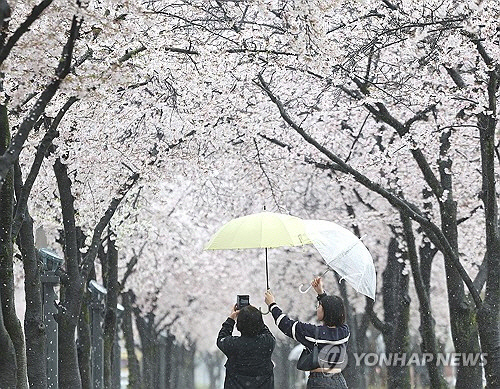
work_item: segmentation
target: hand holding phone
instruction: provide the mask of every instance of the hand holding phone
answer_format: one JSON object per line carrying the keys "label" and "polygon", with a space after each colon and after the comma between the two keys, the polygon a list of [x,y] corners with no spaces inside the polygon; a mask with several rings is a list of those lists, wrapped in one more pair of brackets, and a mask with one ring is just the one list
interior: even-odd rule
{"label": "hand holding phone", "polygon": [[244,307],[250,305],[249,300],[249,295],[237,295],[236,309],[239,310]]}

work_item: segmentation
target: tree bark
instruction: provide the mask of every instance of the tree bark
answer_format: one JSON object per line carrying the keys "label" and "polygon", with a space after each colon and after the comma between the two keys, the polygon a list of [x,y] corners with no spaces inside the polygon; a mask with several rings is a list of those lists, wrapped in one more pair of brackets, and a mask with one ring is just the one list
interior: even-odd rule
{"label": "tree bark", "polygon": [[[0,309],[0,349],[3,352],[0,352],[0,388],[16,388],[17,382],[17,369],[15,348],[4,324],[2,309]],[[0,302],[1,300],[1,289],[0,291]]]}
{"label": "tree bark", "polygon": [[133,309],[136,320],[136,326],[141,340],[142,362],[142,381],[144,389],[154,387],[154,366],[155,362],[154,349],[154,341],[156,336],[154,333],[154,314],[150,312],[144,318],[139,310],[137,307]]}
{"label": "tree bark", "polygon": [[174,378],[174,371],[175,367],[174,360],[175,354],[174,356],[175,350],[175,338],[172,334],[167,334],[166,345],[166,375],[167,389],[176,389]]}
{"label": "tree bark", "polygon": [[346,320],[350,330],[350,335],[347,352],[348,362],[346,367],[342,372],[349,387],[360,389],[366,388],[366,384],[365,377],[362,373],[363,366],[354,364],[356,360],[354,354],[359,354],[358,345],[359,340],[358,335],[358,326],[354,310],[349,301],[346,285],[344,280],[341,281],[337,273],[335,273],[335,277],[339,286],[341,296],[345,304],[346,310]]}
{"label": "tree bark", "polygon": [[[288,388],[292,386],[290,380],[291,376],[289,367],[291,363],[288,359],[288,355],[291,349],[288,342],[277,342],[276,345],[275,351],[278,356],[275,368],[275,387],[284,388]],[[206,352],[203,359],[208,371],[209,379],[209,389],[217,389],[222,386],[220,381],[222,375],[223,359],[221,353],[218,352],[214,353],[210,353]]]}
{"label": "tree bark", "polygon": [[129,379],[128,389],[141,389],[141,375],[139,362],[135,350],[135,344],[132,320],[132,308],[130,294],[128,291],[121,294],[122,298],[122,304],[124,308],[122,325],[122,329],[125,341],[125,345],[127,352]]}
{"label": "tree bark", "polygon": [[64,47],[60,62],[56,70],[56,75],[40,95],[33,107],[20,125],[7,151],[0,154],[0,187],[3,185],[8,171],[13,165],[18,158],[23,146],[35,124],[44,111],[46,107],[56,93],[62,81],[70,73],[74,45],[81,25],[81,21],[74,15],[68,39]]}
{"label": "tree bark", "polygon": [[182,383],[181,387],[188,389],[195,389],[194,376],[194,357],[196,352],[196,348],[194,344],[191,344],[187,347],[181,345],[181,354],[183,357],[181,361],[180,370],[181,368]]}
{"label": "tree bark", "polygon": [[[445,252],[445,267],[451,330],[455,351],[463,355],[480,354],[479,336],[476,315],[476,308],[470,298],[466,296],[463,282],[458,270]],[[442,188],[447,194],[444,199],[439,200],[441,223],[441,229],[454,251],[458,253],[458,238],[457,205],[453,198],[452,172],[452,161],[448,154],[450,146],[450,132],[443,132],[440,139],[440,158],[438,163],[440,176],[440,181]],[[459,363],[456,368],[456,389],[482,389],[482,368],[479,364],[471,365]]]}
{"label": "tree bark", "polygon": [[112,371],[113,351],[117,322],[117,307],[119,290],[118,279],[118,253],[112,237],[108,238],[107,253],[107,281],[105,286],[107,290],[106,299],[106,304],[104,322],[104,386],[105,389],[112,389]]}
{"label": "tree bark", "polygon": [[436,364],[437,358],[438,350],[434,327],[434,320],[432,314],[429,296],[426,289],[420,270],[414,236],[410,219],[403,215],[401,215],[408,251],[408,256],[410,263],[415,286],[419,300],[420,306],[421,333],[422,337],[422,351],[423,353],[432,355],[432,360],[427,362],[426,364],[432,389],[444,389],[448,386],[443,376],[442,368]]}
{"label": "tree bark", "polygon": [[25,276],[25,291],[26,309],[25,313],[24,324],[26,343],[27,365],[28,380],[31,389],[47,389],[46,354],[46,335],[45,326],[43,321],[42,288],[40,277],[41,271],[41,266],[36,254],[33,232],[33,221],[27,210],[22,224],[18,240],[19,245],[23,260]]}
{"label": "tree bark", "polygon": [[78,367],[76,345],[74,338],[80,312],[84,290],[88,276],[92,270],[102,233],[122,200],[138,179],[138,175],[134,174],[127,183],[123,185],[117,197],[112,199],[108,208],[95,227],[91,245],[85,257],[80,261],[79,240],[79,234],[75,222],[74,199],[71,192],[71,181],[68,176],[67,167],[58,158],[53,166],[57,181],[61,205],[64,230],[64,247],[67,277],[61,287],[61,303],[57,319],[60,328],[59,337],[60,362],[59,367],[59,383],[62,388],[81,388],[81,379]]}
{"label": "tree bark", "polygon": [[478,315],[482,352],[486,355],[487,361],[485,368],[487,384],[486,389],[500,388],[500,232],[498,226],[498,210],[495,171],[495,136],[497,123],[496,116],[496,94],[498,90],[498,80],[500,76],[500,66],[496,65],[494,70],[490,71],[490,78],[488,86],[489,102],[489,109],[492,114],[480,114],[478,124],[480,135],[482,170],[482,198],[485,210],[486,237],[486,252],[487,270],[486,290],[483,303],[479,310]]}
{"label": "tree bark", "polygon": [[78,336],[77,347],[78,363],[82,385],[82,389],[93,389],[93,385],[91,373],[91,316],[89,307],[90,301],[90,293],[86,289],[83,296],[81,309],[78,321]]}
{"label": "tree bark", "polygon": [[57,318],[59,329],[58,339],[59,343],[59,387],[81,389],[81,380],[78,363],[78,358],[75,340],[75,332],[78,322],[85,282],[80,273],[78,261],[79,257],[77,231],[75,220],[74,199],[71,193],[71,182],[67,174],[67,167],[58,160],[54,163],[54,170],[58,186],[61,205],[64,230],[64,248],[66,263],[67,280],[61,285],[61,305]]}
{"label": "tree bark", "polygon": [[[335,273],[335,278],[339,286],[341,296],[345,304],[347,318],[346,319],[351,333],[347,349],[348,364],[342,372],[347,382],[348,386],[357,388],[358,389],[366,389],[366,378],[364,374],[364,364],[357,365],[354,355],[359,353],[358,345],[364,341],[360,339],[366,337],[366,332],[361,332],[359,331],[357,319],[353,308],[349,301],[346,285],[345,281],[341,281],[341,279],[337,273]],[[353,220],[356,217],[354,209],[351,204],[345,203],[347,213]],[[357,225],[352,224],[351,227],[354,233],[358,237],[362,236]],[[346,189],[341,185],[340,189],[342,194]],[[367,322],[363,323],[361,327],[365,326],[370,319],[366,317]]]}
{"label": "tree bark", "polygon": [[[0,229],[0,294],[3,323],[13,345],[15,350],[16,364],[17,371],[16,375],[17,379],[17,389],[28,389],[26,353],[24,336],[21,324],[15,310],[15,305],[14,294],[15,290],[13,268],[13,244],[12,229],[14,206],[14,170],[12,165],[6,172],[4,179],[4,184],[0,188]],[[0,155],[6,152],[10,143],[10,132],[8,124],[7,109],[4,105],[0,105]]]}
{"label": "tree bark", "polygon": [[[383,334],[387,355],[397,355],[401,357],[409,354],[409,314],[410,298],[408,294],[408,287],[409,281],[407,276],[403,274],[404,263],[398,261],[403,254],[400,250],[396,238],[391,238],[388,251],[388,262],[385,270],[383,273],[383,295],[384,315],[385,323],[391,327],[391,331],[383,331]],[[406,360],[400,360],[396,363],[391,363],[387,366],[388,382],[388,389],[411,389],[409,366],[406,366]]]}

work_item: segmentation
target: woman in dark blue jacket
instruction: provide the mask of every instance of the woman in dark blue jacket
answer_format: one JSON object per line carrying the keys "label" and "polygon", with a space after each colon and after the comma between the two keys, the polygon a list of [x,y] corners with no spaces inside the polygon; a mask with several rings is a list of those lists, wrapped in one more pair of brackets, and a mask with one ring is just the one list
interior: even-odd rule
{"label": "woman in dark blue jacket", "polygon": [[317,313],[317,319],[323,324],[317,325],[290,319],[280,308],[276,303],[273,294],[268,290],[265,295],[265,301],[269,308],[278,327],[283,333],[299,342],[310,350],[317,344],[319,351],[319,367],[310,371],[307,389],[321,388],[326,389],[347,389],[347,385],[341,372],[347,363],[346,356],[347,343],[350,335],[349,329],[345,321],[345,309],[342,298],[335,296],[327,296],[322,285],[321,278],[316,278],[311,283],[318,294]]}
{"label": "woman in dark blue jacket", "polygon": [[[224,389],[274,389],[273,363],[270,359],[275,346],[275,338],[263,321],[261,312],[256,308],[250,305],[238,311],[235,305],[227,319],[223,324],[217,339],[217,346],[227,357]],[[235,323],[237,328],[242,336],[231,336]]]}

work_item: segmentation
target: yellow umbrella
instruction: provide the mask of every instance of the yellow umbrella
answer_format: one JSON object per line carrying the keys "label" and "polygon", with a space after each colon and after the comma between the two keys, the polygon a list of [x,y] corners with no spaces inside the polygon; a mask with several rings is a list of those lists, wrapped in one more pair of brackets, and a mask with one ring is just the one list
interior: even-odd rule
{"label": "yellow umbrella", "polygon": [[306,235],[303,220],[297,217],[284,214],[269,212],[262,212],[237,218],[232,220],[225,224],[213,235],[211,239],[205,247],[205,250],[230,249],[261,248],[271,248],[287,246],[300,246],[312,243]]}
{"label": "yellow umbrella", "polygon": [[286,246],[300,246],[313,243],[307,237],[305,233],[305,227],[302,219],[289,215],[264,211],[264,212],[248,215],[234,219],[223,225],[212,237],[204,249],[207,250],[230,249],[265,248],[265,256],[267,289],[270,289],[269,285],[267,249]]}

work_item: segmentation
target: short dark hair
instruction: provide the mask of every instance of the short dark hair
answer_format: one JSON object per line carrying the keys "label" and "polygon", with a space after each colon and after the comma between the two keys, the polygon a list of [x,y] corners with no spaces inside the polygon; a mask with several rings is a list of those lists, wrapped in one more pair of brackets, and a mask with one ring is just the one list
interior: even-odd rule
{"label": "short dark hair", "polygon": [[342,299],[338,296],[333,296],[327,295],[321,299],[319,303],[322,305],[324,313],[323,322],[328,326],[339,326],[345,323],[346,316],[345,307]]}
{"label": "short dark hair", "polygon": [[242,335],[247,336],[255,336],[259,334],[263,329],[264,325],[262,314],[256,307],[249,305],[244,307],[240,310],[238,315],[237,320],[236,326]]}

